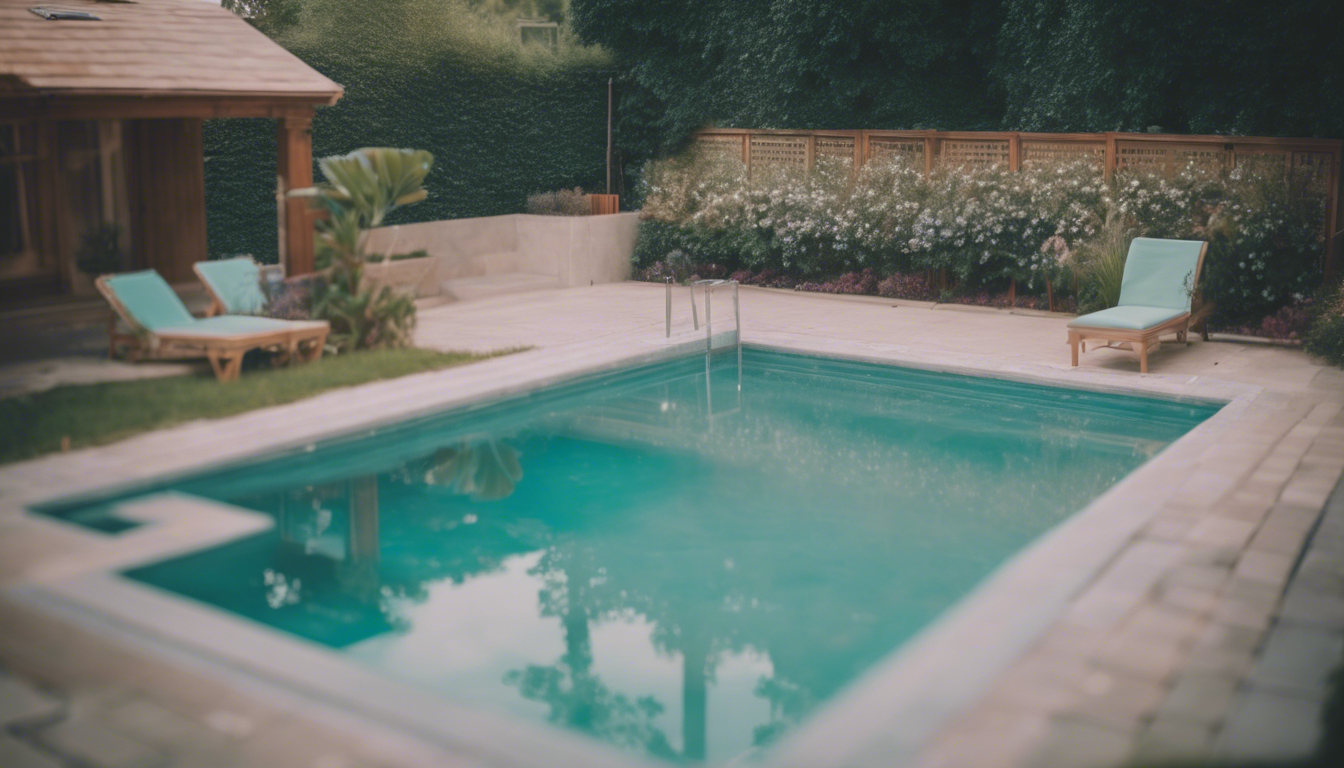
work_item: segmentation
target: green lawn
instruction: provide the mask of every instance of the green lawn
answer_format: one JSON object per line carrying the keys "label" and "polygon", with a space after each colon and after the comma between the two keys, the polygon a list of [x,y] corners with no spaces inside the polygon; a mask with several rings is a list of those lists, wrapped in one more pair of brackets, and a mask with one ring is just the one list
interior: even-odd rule
{"label": "green lawn", "polygon": [[221,384],[207,374],[85,385],[63,386],[40,393],[0,400],[0,464],[61,450],[67,437],[69,448],[105,444],[135,434],[198,419],[219,418],[259,408],[293,402],[327,390],[456,366],[503,354],[442,353],[418,348],[361,352],[324,358],[317,362],[280,369],[245,370],[239,380]]}

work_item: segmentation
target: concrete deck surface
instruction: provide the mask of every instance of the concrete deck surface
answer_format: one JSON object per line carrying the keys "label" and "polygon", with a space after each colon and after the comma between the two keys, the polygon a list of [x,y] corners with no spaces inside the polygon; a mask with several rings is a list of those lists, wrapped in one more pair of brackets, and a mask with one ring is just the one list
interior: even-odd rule
{"label": "concrete deck surface", "polygon": [[[1143,507],[1134,530],[1070,597],[1068,606],[977,697],[920,744],[877,741],[844,758],[851,765],[996,766],[1112,765],[1138,757],[1289,757],[1312,749],[1313,723],[1324,695],[1320,666],[1344,646],[1344,511],[1322,515],[1344,468],[1344,371],[1322,367],[1295,349],[1224,343],[1167,344],[1150,358],[1150,375],[1140,376],[1134,355],[1110,350],[1090,352],[1071,370],[1062,317],[886,300],[743,288],[740,295],[744,342],[808,351],[1170,394],[1228,393],[1240,403],[1218,432],[1148,476],[1164,479],[1134,505]],[[462,402],[502,389],[520,389],[698,343],[685,287],[675,290],[673,342],[664,340],[664,287],[624,283],[506,296],[427,309],[421,313],[416,343],[432,348],[486,350],[532,345],[533,350],[461,368],[332,392],[299,403],[132,438],[122,443],[0,467],[0,588],[39,583],[99,561],[114,561],[134,537],[109,539],[28,515],[23,506],[52,496],[224,461]],[[231,680],[185,658],[153,653],[85,631],[7,597],[0,600],[0,765],[185,766],[400,766],[485,764],[479,756]],[[731,295],[721,289],[714,301],[715,329],[731,328]]]}

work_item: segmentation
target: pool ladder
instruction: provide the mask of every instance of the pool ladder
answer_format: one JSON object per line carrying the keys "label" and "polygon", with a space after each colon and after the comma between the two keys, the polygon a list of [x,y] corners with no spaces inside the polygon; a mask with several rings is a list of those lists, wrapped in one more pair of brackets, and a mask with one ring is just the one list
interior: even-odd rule
{"label": "pool ladder", "polygon": [[[695,294],[697,285],[701,287],[704,297],[706,321],[705,325],[706,337],[705,364],[707,405],[709,416],[726,415],[739,411],[741,407],[742,373],[742,353],[739,284],[736,280],[706,279],[692,282],[688,285],[694,330],[699,330],[698,311]],[[735,326],[735,338],[737,373],[737,408],[716,415],[713,411],[713,405],[711,381],[711,359],[713,350],[712,335],[712,297],[714,288],[731,284]],[[672,278],[668,277],[665,283],[665,338],[670,338],[672,319]]]}

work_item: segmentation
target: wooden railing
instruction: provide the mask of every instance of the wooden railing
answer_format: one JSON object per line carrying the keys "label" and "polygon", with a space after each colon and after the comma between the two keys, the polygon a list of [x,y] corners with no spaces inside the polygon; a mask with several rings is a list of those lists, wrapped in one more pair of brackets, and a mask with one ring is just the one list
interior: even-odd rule
{"label": "wooden railing", "polygon": [[699,146],[741,158],[750,177],[753,168],[780,164],[812,169],[819,155],[843,158],[851,162],[856,171],[873,158],[902,155],[929,172],[939,163],[1003,167],[1015,171],[1034,162],[1090,157],[1103,167],[1107,180],[1124,168],[1147,168],[1171,174],[1191,162],[1227,170],[1247,162],[1307,174],[1309,189],[1326,198],[1326,217],[1322,224],[1326,244],[1323,265],[1328,280],[1335,274],[1336,232],[1344,228],[1339,211],[1341,140],[1131,133],[1065,133],[898,131],[870,130],[798,131],[730,129],[711,129],[698,132],[694,138]]}

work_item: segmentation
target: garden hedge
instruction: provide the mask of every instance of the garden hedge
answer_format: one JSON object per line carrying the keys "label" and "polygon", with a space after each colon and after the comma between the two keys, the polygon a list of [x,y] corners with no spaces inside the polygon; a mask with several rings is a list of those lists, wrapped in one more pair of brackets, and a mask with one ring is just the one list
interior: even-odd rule
{"label": "garden hedge", "polygon": [[[319,109],[313,124],[313,158],[345,153],[367,145],[427,149],[437,160],[425,186],[431,195],[424,203],[395,212],[390,224],[523,212],[529,194],[579,186],[601,192],[605,183],[607,80],[614,74],[604,53],[575,46],[555,53],[500,51],[499,29],[474,30],[485,39],[457,39],[453,30],[408,33],[390,21],[433,11],[469,27],[462,3],[397,0],[374,4],[309,1],[289,28],[263,29],[313,67],[346,88],[337,105]],[[274,121],[261,119],[207,120],[205,131],[207,208],[210,254],[252,253],[264,261],[275,261],[277,237],[274,196],[276,151]],[[342,15],[338,25],[324,8],[338,5]],[[377,34],[344,34],[365,24]]]}

